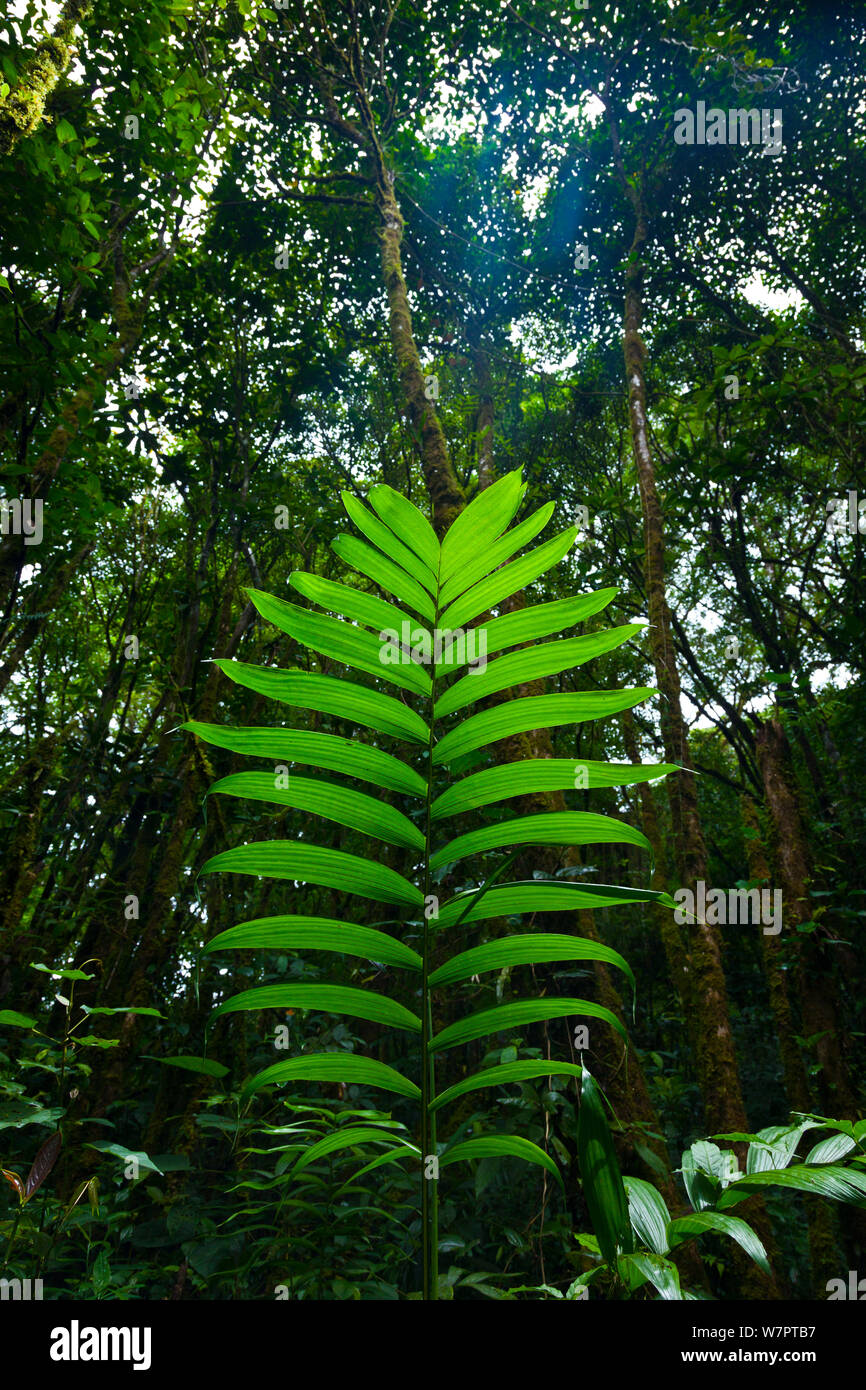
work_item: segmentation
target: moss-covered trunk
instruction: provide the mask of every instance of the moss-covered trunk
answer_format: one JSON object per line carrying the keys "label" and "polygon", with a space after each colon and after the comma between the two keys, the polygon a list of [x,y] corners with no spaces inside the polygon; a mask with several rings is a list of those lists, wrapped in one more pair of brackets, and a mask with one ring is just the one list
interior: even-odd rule
{"label": "moss-covered trunk", "polygon": [[[771,1009],[776,1030],[789,1104],[792,1110],[807,1114],[813,1110],[813,1098],[796,1032],[792,1003],[788,989],[788,973],[783,966],[783,944],[778,935],[762,934],[761,938]],[[835,1211],[825,1199],[806,1195],[805,1199],[808,1227],[813,1296],[820,1299],[826,1296],[827,1281],[836,1275],[838,1263]],[[743,823],[747,833],[746,843],[750,880],[770,888],[770,871],[765,854],[758,815],[754,802],[744,795],[741,801]]]}
{"label": "moss-covered trunk", "polygon": [[32,134],[41,123],[48,98],[68,68],[73,56],[75,29],[90,15],[93,0],[65,0],[53,33],[38,45],[31,58],[24,63],[18,83],[0,100],[0,158],[10,155],[21,139]]}
{"label": "moss-covered trunk", "polygon": [[432,509],[432,523],[440,539],[464,506],[465,501],[454,471],[447,445],[432,399],[428,398],[426,382],[413,332],[411,313],[402,265],[402,238],[403,220],[393,191],[393,172],[382,167],[378,174],[376,202],[381,218],[382,269],[388,300],[389,330],[407,417],[418,444],[425,482]]}
{"label": "moss-covered trunk", "polygon": [[[646,585],[651,653],[660,696],[659,717],[666,761],[691,769],[688,735],[682,713],[680,683],[665,584],[664,520],[656,483],[654,462],[649,441],[644,365],[645,349],[640,333],[643,314],[643,251],[648,236],[646,212],[635,192],[635,230],[627,264],[623,346],[633,456],[638,479],[644,521]],[[712,1131],[744,1130],[747,1124],[740,1085],[718,929],[700,919],[689,930],[689,988],[697,1048],[696,1062],[708,1127]],[[667,786],[671,809],[675,858],[682,885],[694,891],[697,881],[707,882],[707,852],[700,818],[694,777],[688,771],[668,777]]]}
{"label": "moss-covered trunk", "polygon": [[819,1064],[818,1083],[819,1101],[825,1114],[854,1121],[861,1112],[843,1046],[841,1029],[842,1013],[833,973],[833,960],[820,929],[798,930],[813,919],[814,908],[809,889],[812,866],[788,740],[780,720],[774,716],[764,722],[756,738],[758,763],[773,824],[773,846],[783,893],[783,920],[786,930],[800,939],[798,982],[802,1016],[802,1029]]}

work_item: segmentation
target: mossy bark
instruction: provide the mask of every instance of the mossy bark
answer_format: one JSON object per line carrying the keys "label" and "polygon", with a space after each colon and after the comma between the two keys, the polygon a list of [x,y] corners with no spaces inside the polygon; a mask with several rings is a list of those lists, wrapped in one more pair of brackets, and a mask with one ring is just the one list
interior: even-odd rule
{"label": "mossy bark", "polygon": [[[650,914],[659,932],[671,981],[675,987],[687,1026],[692,1027],[694,1016],[691,994],[692,979],[688,967],[687,947],[681,929],[669,909],[653,903]],[[641,828],[651,843],[654,865],[651,885],[654,891],[669,891],[666,872],[666,857],[653,790],[646,782],[636,786],[640,811]],[[622,720],[623,739],[627,757],[632,764],[640,763],[633,713],[629,710],[624,712]]]}
{"label": "mossy bark", "polygon": [[[809,1111],[812,1101],[805,1067],[797,1038],[791,998],[788,989],[788,972],[782,968],[781,946],[780,936],[761,933],[761,942],[770,1003],[775,1025],[787,1096],[793,1110]],[[742,796],[741,811],[743,823],[747,831],[746,846],[750,880],[761,886],[770,887],[771,877],[761,836],[761,829],[756,808],[750,797]]]}
{"label": "mossy bark", "polygon": [[366,157],[375,207],[378,214],[382,272],[388,301],[389,334],[397,368],[404,408],[418,449],[432,510],[432,524],[440,539],[466,503],[457,479],[444,434],[432,400],[427,395],[425,378],[415,338],[402,261],[403,218],[394,191],[395,171],[389,166],[380,131],[365,84],[363,59],[357,46],[347,54],[331,42],[336,65],[344,69],[346,83],[352,89],[359,119],[353,122],[342,113],[335,99],[332,80],[324,76],[317,62],[317,82],[322,99],[324,119],[339,138],[350,143]]}
{"label": "mossy bark", "polygon": [[797,977],[801,1007],[803,1032],[810,1041],[820,1068],[818,1080],[819,1100],[824,1114],[856,1121],[860,1115],[860,1106],[843,1047],[840,1030],[841,1008],[833,973],[833,963],[819,929],[797,930],[813,919],[814,908],[809,887],[812,874],[811,858],[787,736],[780,720],[775,715],[763,723],[756,738],[756,753],[773,826],[773,847],[783,890],[783,919],[785,928],[801,941]]}
{"label": "mossy bark", "polygon": [[[797,1037],[792,1004],[788,989],[788,975],[781,963],[782,944],[779,936],[762,934],[762,944],[771,1008],[776,1030],[789,1104],[794,1111],[809,1113],[813,1110],[813,1098]],[[822,1198],[806,1196],[806,1204],[813,1297],[826,1297],[827,1281],[835,1276],[839,1260],[835,1213],[830,1202]],[[746,842],[750,879],[762,886],[770,886],[770,869],[765,855],[758,815],[753,801],[745,796],[741,800],[743,824],[749,832]]]}
{"label": "mossy bark", "polygon": [[9,944],[19,930],[29,895],[43,867],[36,862],[40,830],[48,801],[45,795],[45,787],[51,772],[56,739],[50,734],[40,745],[36,753],[22,764],[20,775],[26,787],[24,804],[18,815],[14,832],[5,850],[0,878],[0,939]]}
{"label": "mossy bark", "polygon": [[413,332],[407,289],[403,273],[401,252],[403,221],[393,190],[393,174],[385,169],[377,186],[377,204],[381,217],[382,270],[388,299],[390,336],[408,420],[418,442],[425,482],[431,504],[433,528],[441,538],[466,503],[454,471],[444,434],[432,400],[428,399],[425,378]]}
{"label": "mossy bark", "polygon": [[24,65],[18,83],[0,101],[0,157],[11,155],[20,140],[32,134],[40,125],[49,96],[69,66],[73,55],[75,29],[90,15],[93,0],[65,0],[56,26],[51,36],[42,41]]}
{"label": "mossy bark", "polygon": [[[24,658],[32,649],[36,639],[53,615],[58,599],[69,590],[71,578],[76,574],[81,564],[95,550],[95,542],[89,542],[80,548],[66,564],[59,567],[45,588],[30,601],[31,612],[16,614],[7,625],[0,643],[5,659],[0,670],[0,695],[4,691]],[[17,634],[12,638],[13,624],[18,628]]]}
{"label": "mossy bark", "polygon": [[[140,926],[116,958],[112,974],[113,995],[122,994],[124,1003],[136,1006],[152,1006],[155,1001],[151,968],[166,955],[166,939],[171,932],[175,916],[173,900],[177,898],[183,865],[189,856],[187,842],[199,805],[201,790],[213,780],[194,744],[186,749],[176,775],[180,788],[170,826],[159,834],[161,844],[152,881],[128,891],[140,892],[145,907]],[[111,1051],[90,1082],[91,1094],[97,1097],[90,1110],[93,1115],[103,1115],[105,1108],[122,1094],[126,1068],[139,1031],[138,1016],[128,1013],[121,1024],[118,1046]],[[238,628],[229,640],[232,612],[235,599],[236,560],[225,577],[215,640],[216,649],[231,657],[236,646]],[[193,716],[205,722],[215,718],[222,678],[218,667],[212,667]],[[189,642],[177,654],[176,671],[183,671],[190,663],[190,649],[198,638],[197,624],[189,629]],[[177,739],[169,731],[163,735],[154,761],[163,766],[169,763],[169,744]],[[154,869],[154,852],[152,846],[147,865],[133,863],[133,876],[138,886],[142,868]]]}
{"label": "mossy bark", "polygon": [[476,462],[479,490],[486,488],[494,481],[494,398],[489,356],[479,342],[473,345],[473,362],[478,399],[475,421],[475,436]]}

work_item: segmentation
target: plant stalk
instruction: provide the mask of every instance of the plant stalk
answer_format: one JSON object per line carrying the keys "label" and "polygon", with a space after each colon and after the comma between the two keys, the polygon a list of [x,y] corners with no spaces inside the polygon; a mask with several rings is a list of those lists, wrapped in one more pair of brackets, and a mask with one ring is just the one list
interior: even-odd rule
{"label": "plant stalk", "polygon": [[[431,813],[433,782],[434,710],[436,694],[436,668],[433,664],[429,707],[430,738],[428,748],[427,788],[425,828],[424,895],[425,903],[422,948],[422,978],[421,1097],[422,1229],[423,1301],[439,1299],[438,1249],[438,1176],[426,1177],[428,1157],[437,1157],[437,1134],[436,1115],[429,1108],[435,1096],[435,1062],[430,1046],[433,1034],[431,993],[428,982],[432,941],[430,919],[427,914],[427,900],[430,894],[430,869],[432,824]],[[434,633],[438,624],[439,614],[437,594]]]}

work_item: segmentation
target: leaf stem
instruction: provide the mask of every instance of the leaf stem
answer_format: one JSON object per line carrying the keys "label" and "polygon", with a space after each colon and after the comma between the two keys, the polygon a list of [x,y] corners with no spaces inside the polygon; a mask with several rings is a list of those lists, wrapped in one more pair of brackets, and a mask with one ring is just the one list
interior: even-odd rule
{"label": "leaf stem", "polygon": [[[430,1046],[433,1034],[431,990],[428,983],[432,942],[428,905],[431,883],[430,864],[431,854],[433,782],[434,713],[436,694],[436,668],[434,663],[432,669],[429,709],[430,736],[428,746],[427,789],[425,824],[424,897],[424,922],[422,944],[422,993],[421,1082],[422,1240],[422,1297],[426,1301],[439,1299],[438,1249],[438,1163],[433,1163],[433,1175],[427,1177],[428,1159],[438,1157],[436,1112],[429,1109],[435,1097],[435,1059]],[[440,617],[437,592],[434,634]]]}
{"label": "leaf stem", "polygon": [[19,1200],[6,1249],[4,1260],[4,1267],[7,1267],[9,1263],[13,1246],[23,1210],[23,1206]]}

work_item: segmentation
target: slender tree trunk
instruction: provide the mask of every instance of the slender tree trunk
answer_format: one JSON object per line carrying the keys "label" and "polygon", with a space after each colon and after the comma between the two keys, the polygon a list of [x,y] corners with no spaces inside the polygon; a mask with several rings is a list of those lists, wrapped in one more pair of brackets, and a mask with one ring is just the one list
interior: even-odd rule
{"label": "slender tree trunk", "polygon": [[0,886],[0,938],[7,946],[20,928],[21,920],[31,890],[40,872],[40,867],[34,863],[47,801],[44,791],[53,766],[56,735],[52,734],[43,739],[36,750],[21,766],[16,779],[25,781],[25,796],[11,841],[4,852]]}
{"label": "slender tree trunk", "polygon": [[[681,690],[665,583],[664,520],[656,482],[647,415],[645,372],[646,349],[640,332],[643,318],[644,254],[649,232],[643,173],[630,181],[625,168],[616,116],[609,99],[609,83],[602,98],[605,105],[615,173],[634,216],[633,238],[626,264],[623,349],[631,440],[644,520],[645,566],[650,646],[660,698],[660,725],[666,761],[679,764],[685,771],[667,778],[676,861],[682,885],[694,891],[698,881],[707,882],[707,854],[681,701]],[[739,1131],[749,1129],[740,1082],[722,959],[721,936],[715,927],[701,919],[691,927],[688,966],[697,1051],[696,1064],[708,1129],[712,1132]],[[776,1278],[768,1279],[738,1255],[734,1258],[744,1296],[780,1297]],[[767,1244],[772,1233],[762,1206],[756,1202],[752,1220]]]}
{"label": "slender tree trunk", "polygon": [[[649,639],[660,699],[660,726],[666,760],[688,769],[683,774],[672,774],[667,781],[673,824],[675,857],[683,886],[693,889],[698,881],[707,882],[707,854],[698,807],[695,779],[692,775],[688,736],[681,708],[681,691],[664,578],[664,525],[648,434],[644,369],[645,349],[640,333],[643,309],[643,249],[647,239],[647,217],[638,193],[634,193],[636,208],[635,230],[627,266],[623,346],[633,453],[638,479],[644,520],[646,585],[650,626]],[[691,926],[688,969],[697,1043],[696,1063],[710,1131],[744,1130],[747,1126],[731,1026],[719,931],[715,927],[700,920]]]}
{"label": "slender tree trunk", "polygon": [[[440,539],[465,504],[438,416],[428,394],[414,333],[402,262],[403,218],[394,193],[395,171],[389,165],[364,80],[364,60],[357,42],[348,54],[333,45],[335,64],[345,69],[347,83],[353,88],[360,115],[357,125],[342,114],[334,97],[332,81],[324,76],[318,57],[314,61],[314,78],[322,98],[325,119],[337,135],[364,153],[370,166],[375,206],[380,219],[381,263],[388,303],[389,331],[407,417],[415,438],[432,507],[432,523]],[[313,54],[320,39],[310,34]]]}
{"label": "slender tree trunk", "polygon": [[53,614],[54,607],[59,597],[68,589],[70,580],[85,559],[95,548],[94,543],[88,542],[65,564],[58,568],[46,589],[32,599],[32,613],[22,613],[17,620],[19,631],[12,644],[6,647],[6,639],[11,639],[10,624],[3,635],[3,647],[6,658],[0,670],[0,695],[5,689],[27,652],[32,649],[35,640]]}
{"label": "slender tree trunk", "polygon": [[390,335],[409,424],[418,440],[427,491],[431,501],[433,527],[441,538],[465,504],[449,454],[446,441],[432,400],[428,399],[425,379],[413,333],[411,315],[401,256],[403,222],[393,190],[393,172],[385,169],[383,160],[377,188],[377,203],[381,216],[382,269],[388,298]]}
{"label": "slender tree trunk", "polygon": [[473,359],[478,395],[478,405],[475,418],[476,458],[479,490],[486,488],[494,481],[494,406],[493,385],[488,354],[478,341],[473,347]]}

